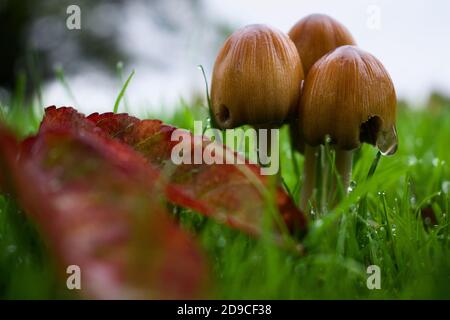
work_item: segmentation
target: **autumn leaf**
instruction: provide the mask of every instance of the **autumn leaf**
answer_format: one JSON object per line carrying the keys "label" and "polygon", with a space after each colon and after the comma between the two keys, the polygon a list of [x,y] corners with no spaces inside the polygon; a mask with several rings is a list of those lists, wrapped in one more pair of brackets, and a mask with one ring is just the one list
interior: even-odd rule
{"label": "autumn leaf", "polygon": [[[274,178],[260,175],[258,165],[246,164],[183,164],[175,165],[171,160],[171,152],[178,142],[171,140],[172,134],[177,128],[163,124],[160,120],[140,120],[126,114],[105,113],[101,114],[95,113],[87,117],[90,124],[85,123],[83,116],[71,108],[62,108],[48,107],[40,130],[62,126],[67,127],[71,126],[74,130],[107,135],[130,146],[144,156],[150,164],[159,169],[169,182],[166,191],[167,198],[175,204],[192,209],[234,227],[255,235],[261,234],[264,214],[270,207],[270,203],[274,203],[276,212],[289,231],[294,232],[304,233],[306,229],[306,218],[296,207],[285,191],[279,186],[274,186]],[[223,146],[219,146],[218,150],[234,158],[242,156]],[[202,152],[213,142],[201,136],[199,141]],[[192,137],[191,133],[185,130],[184,135]],[[192,155],[194,152],[194,139],[192,139]],[[98,133],[98,128],[104,132]]]}
{"label": "autumn leaf", "polygon": [[[145,159],[126,145],[104,135],[81,130],[77,132],[68,129],[63,122],[56,121],[53,129],[42,130],[39,134],[18,144],[9,132],[0,128],[0,175],[3,189],[7,189],[16,196],[22,208],[35,221],[55,258],[62,277],[66,277],[65,270],[70,265],[78,265],[81,269],[82,288],[80,294],[84,297],[103,299],[145,298],[172,299],[204,298],[208,271],[203,257],[192,239],[176,226],[165,210],[162,193],[158,181],[160,174],[149,165]],[[79,126],[91,126],[87,121],[80,121]]]}

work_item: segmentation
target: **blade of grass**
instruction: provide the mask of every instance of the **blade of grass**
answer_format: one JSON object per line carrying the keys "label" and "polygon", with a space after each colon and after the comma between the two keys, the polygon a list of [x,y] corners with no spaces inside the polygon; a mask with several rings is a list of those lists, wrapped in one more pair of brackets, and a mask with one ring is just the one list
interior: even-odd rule
{"label": "blade of grass", "polygon": [[209,93],[209,87],[205,71],[203,66],[202,65],[198,65],[198,68],[201,70],[202,74],[205,84],[206,95],[208,107],[209,115],[209,119],[211,128],[218,128],[217,123],[216,125],[215,119],[212,113],[212,108],[211,101]]}
{"label": "blade of grass", "polygon": [[381,157],[381,153],[382,152],[378,151],[372,163],[368,173],[367,178],[368,179],[373,176],[379,163]]}
{"label": "blade of grass", "polygon": [[114,113],[117,113],[120,102],[131,80],[135,73],[135,70],[132,70],[132,71],[125,82],[115,102],[113,110]]}
{"label": "blade of grass", "polygon": [[[124,65],[122,61],[119,61],[116,66],[117,75],[119,79],[120,83],[123,83],[124,75]],[[125,111],[128,112],[129,108],[127,96],[124,92],[123,100],[124,98],[124,103]]]}

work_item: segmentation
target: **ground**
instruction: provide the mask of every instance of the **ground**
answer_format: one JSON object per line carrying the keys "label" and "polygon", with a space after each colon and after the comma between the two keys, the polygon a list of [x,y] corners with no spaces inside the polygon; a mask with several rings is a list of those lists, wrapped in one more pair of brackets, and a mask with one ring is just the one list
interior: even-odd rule
{"label": "ground", "polygon": [[[230,299],[355,299],[450,298],[450,243],[448,210],[450,205],[450,106],[415,111],[405,107],[399,108],[398,119],[399,150],[393,157],[382,157],[374,175],[369,180],[367,176],[377,150],[366,144],[355,155],[352,189],[348,197],[333,210],[311,216],[309,232],[303,240],[304,254],[300,255],[282,249],[265,239],[254,239],[186,210],[177,211],[183,226],[193,234],[207,254],[214,283],[214,297]],[[53,263],[42,242],[37,229],[25,216],[9,196],[0,195],[0,298],[73,298],[65,293],[53,268]],[[1,116],[21,137],[36,132],[43,110],[24,106],[16,100],[10,107],[2,106]],[[297,200],[303,157],[295,153],[298,170],[294,167],[287,128],[283,128],[281,138],[281,169],[286,189]],[[194,119],[205,120],[207,116],[204,107],[183,105],[175,115],[162,117],[167,123],[186,128],[192,128]],[[369,290],[366,284],[368,276],[367,269],[369,265],[379,265],[381,273],[381,289]],[[160,114],[137,114],[141,118],[160,118]]]}

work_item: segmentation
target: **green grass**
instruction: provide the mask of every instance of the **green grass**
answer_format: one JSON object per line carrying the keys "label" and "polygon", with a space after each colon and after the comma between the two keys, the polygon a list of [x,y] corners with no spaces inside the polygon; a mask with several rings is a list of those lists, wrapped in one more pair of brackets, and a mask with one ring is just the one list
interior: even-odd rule
{"label": "green grass", "polygon": [[[302,256],[282,249],[264,239],[253,239],[187,210],[178,210],[183,226],[194,234],[209,259],[214,285],[214,298],[331,299],[365,299],[450,298],[450,246],[449,223],[450,189],[450,108],[447,106],[438,111],[400,109],[398,116],[399,149],[395,157],[382,157],[373,178],[366,178],[376,153],[374,148],[366,145],[356,154],[353,169],[353,191],[336,209],[325,214],[317,214],[310,220],[310,232],[303,241],[306,253]],[[66,298],[37,231],[9,196],[0,196],[0,298]],[[3,108],[1,117],[22,137],[37,130],[42,110],[15,105],[11,108]],[[283,128],[281,136],[281,164],[283,181],[296,199],[298,192],[298,175],[293,165],[287,130]],[[193,120],[206,120],[208,112],[204,107],[183,104],[174,115],[163,120],[179,127],[192,128]],[[367,275],[366,268],[373,263],[381,268],[381,290],[369,290],[366,286]],[[437,225],[430,225],[419,215],[422,207],[433,207],[437,220]],[[301,171],[304,159],[298,154],[294,155]],[[143,114],[141,118],[160,118],[159,114]]]}

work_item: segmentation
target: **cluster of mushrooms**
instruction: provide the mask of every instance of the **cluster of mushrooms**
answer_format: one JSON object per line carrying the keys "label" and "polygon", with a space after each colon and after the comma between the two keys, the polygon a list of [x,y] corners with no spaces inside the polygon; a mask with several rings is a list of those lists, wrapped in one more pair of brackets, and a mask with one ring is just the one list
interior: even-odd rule
{"label": "cluster of mushrooms", "polygon": [[396,117],[396,94],[391,78],[379,60],[369,53],[358,48],[350,32],[340,23],[327,15],[313,14],[302,19],[294,25],[287,35],[277,29],[264,25],[249,25],[234,32],[225,42],[216,59],[213,71],[211,93],[211,110],[216,126],[223,129],[235,128],[242,125],[250,125],[256,128],[274,128],[289,124],[293,147],[305,156],[300,205],[302,210],[310,209],[312,195],[317,187],[316,169],[318,165],[320,149],[326,143],[334,149],[334,163],[337,174],[337,179],[346,194],[351,175],[353,151],[364,142],[374,145],[385,155],[393,154],[397,148],[395,123]]}

